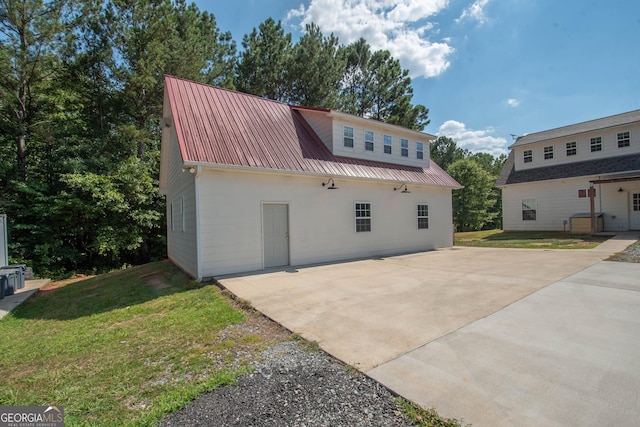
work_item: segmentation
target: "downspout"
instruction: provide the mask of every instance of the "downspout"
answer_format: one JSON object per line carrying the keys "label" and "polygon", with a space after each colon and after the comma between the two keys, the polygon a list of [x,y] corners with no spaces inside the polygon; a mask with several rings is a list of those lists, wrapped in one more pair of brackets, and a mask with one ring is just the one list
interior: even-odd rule
{"label": "downspout", "polygon": [[594,185],[591,181],[590,184],[589,190],[590,208],[591,231],[592,234],[596,234],[596,226],[595,209],[594,194],[595,192]]}

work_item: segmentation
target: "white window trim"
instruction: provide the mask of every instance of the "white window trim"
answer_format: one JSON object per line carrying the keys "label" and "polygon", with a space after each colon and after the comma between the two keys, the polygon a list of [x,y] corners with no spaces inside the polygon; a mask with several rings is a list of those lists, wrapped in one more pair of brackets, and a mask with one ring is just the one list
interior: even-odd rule
{"label": "white window trim", "polygon": [[[353,149],[355,144],[354,132],[354,128],[350,126],[343,125],[343,147]],[[347,138],[351,140],[351,144],[350,146],[345,144]],[[351,136],[347,136],[347,129],[351,129]]]}
{"label": "white window trim", "polygon": [[[392,155],[393,136],[385,134],[383,136],[383,152],[386,154]],[[388,148],[388,153],[387,150],[387,146]]]}
{"label": "white window trim", "polygon": [[[417,218],[416,225],[418,230],[427,230],[430,228],[429,213],[429,204],[425,202],[421,202],[416,204],[416,210]],[[420,215],[420,206],[426,206],[427,208],[427,215]],[[424,219],[426,218],[427,220],[427,227],[420,228],[420,219]]]}
{"label": "white window trim", "polygon": [[[371,202],[365,201],[354,201],[354,231],[357,233],[367,232],[371,232],[373,227],[372,226],[372,206]],[[369,230],[358,230],[357,219],[369,219]],[[368,204],[369,216],[358,216],[358,204]]]}
{"label": "white window trim", "polygon": [[[627,148],[631,146],[631,132],[629,131],[624,131],[622,132],[618,132],[617,135],[617,147],[620,148]],[[621,141],[626,143],[626,145],[620,145]],[[626,134],[626,137],[620,138],[620,136]]]}
{"label": "white window trim", "polygon": [[[577,154],[577,142],[575,141],[570,141],[565,143],[565,155],[568,157],[576,156]],[[573,151],[573,154],[569,154],[569,151]],[[572,144],[572,146],[569,145]]]}
{"label": "white window trim", "polygon": [[[419,141],[417,141],[416,144],[416,158],[422,160],[424,159],[424,143]],[[421,147],[422,145],[422,149]]]}
{"label": "white window trim", "polygon": [[[524,150],[523,153],[523,163],[532,163],[533,161],[533,150],[531,149],[529,150]],[[528,159],[530,160],[527,160]]]}
{"label": "white window trim", "polygon": [[543,151],[545,160],[550,160],[554,158],[554,146],[552,145],[553,146],[548,146],[544,147]]}
{"label": "white window trim", "polygon": [[[521,220],[524,221],[537,221],[537,198],[522,198],[521,201]],[[530,206],[526,206],[529,207],[533,206],[533,209],[526,209],[529,211],[533,211],[535,215],[535,219],[525,219],[524,216],[525,208],[524,210],[525,204],[525,200]]]}
{"label": "white window trim", "polygon": [[401,138],[400,140],[401,148],[401,157],[408,157],[409,155],[409,144],[408,139]]}
{"label": "white window trim", "polygon": [[[603,149],[602,143],[603,144],[602,138],[603,137],[599,136],[598,137],[594,137],[590,138],[590,152],[601,152]],[[594,150],[594,147],[598,147],[598,149]]]}
{"label": "white window trim", "polygon": [[[373,131],[364,130],[364,137],[365,151],[375,151],[375,132]],[[367,139],[367,135],[370,133],[371,135],[371,140]],[[371,144],[371,149],[367,149],[367,144]]]}

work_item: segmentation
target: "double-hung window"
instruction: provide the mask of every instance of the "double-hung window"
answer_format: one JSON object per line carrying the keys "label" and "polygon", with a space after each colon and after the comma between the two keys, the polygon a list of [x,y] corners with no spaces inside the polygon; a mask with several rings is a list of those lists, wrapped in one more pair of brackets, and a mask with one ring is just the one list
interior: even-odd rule
{"label": "double-hung window", "polygon": [[533,160],[533,154],[532,150],[524,150],[523,155],[523,159],[524,163],[531,163]]}
{"label": "double-hung window", "polygon": [[365,150],[370,151],[374,151],[374,132],[372,131],[366,131],[364,132]]}
{"label": "double-hung window", "polygon": [[408,140],[406,139],[402,139],[400,140],[401,144],[401,156],[404,157],[408,157]]}
{"label": "double-hung window", "polygon": [[417,228],[420,229],[428,229],[429,227],[429,218],[428,205],[426,204],[418,204],[417,207]]}
{"label": "double-hung window", "polygon": [[343,143],[345,147],[353,148],[354,146],[354,133],[353,128],[348,126],[344,126],[343,129]]}
{"label": "double-hung window", "polygon": [[630,134],[627,130],[626,132],[621,132],[617,134],[617,138],[618,148],[630,147]]}
{"label": "double-hung window", "polygon": [[528,198],[526,199],[522,199],[521,204],[522,202],[522,220],[525,221],[530,221],[528,220],[534,221],[536,220],[537,206],[537,198]]}
{"label": "double-hung window", "polygon": [[387,154],[392,154],[392,137],[389,135],[385,135],[383,136],[384,144],[384,153]]}
{"label": "double-hung window", "polygon": [[602,138],[600,137],[593,137],[595,138],[590,138],[590,148],[591,152],[597,152],[602,151]]}
{"label": "double-hung window", "polygon": [[356,232],[371,232],[371,204],[367,202],[355,202],[355,222]]}
{"label": "double-hung window", "polygon": [[577,154],[577,145],[576,141],[571,141],[573,142],[567,142],[566,145],[566,155],[569,156],[573,156]]}
{"label": "double-hung window", "polygon": [[554,155],[554,147],[552,146],[547,146],[545,147],[544,148],[544,158],[545,160],[549,159],[553,159]]}
{"label": "double-hung window", "polygon": [[424,157],[424,144],[421,142],[416,142],[416,155],[417,159],[423,159]]}

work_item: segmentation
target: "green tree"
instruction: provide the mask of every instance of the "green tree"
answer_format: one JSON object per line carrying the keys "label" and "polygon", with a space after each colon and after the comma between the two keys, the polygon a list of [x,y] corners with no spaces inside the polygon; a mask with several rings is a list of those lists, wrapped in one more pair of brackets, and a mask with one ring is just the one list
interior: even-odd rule
{"label": "green tree", "polygon": [[453,191],[453,218],[457,231],[467,231],[480,230],[496,218],[495,207],[497,201],[493,192],[495,179],[490,173],[486,171],[474,160],[468,158],[454,161],[446,171],[465,188]]}
{"label": "green tree", "polygon": [[343,111],[360,116],[367,117],[421,131],[429,122],[428,117],[428,110],[424,105],[412,105],[413,90],[408,70],[402,68],[399,61],[393,58],[388,51],[378,51],[371,53],[369,45],[363,38],[341,49],[341,54],[345,59],[345,69],[342,83],[340,105]]}
{"label": "green tree", "polygon": [[242,43],[244,50],[240,55],[235,78],[235,86],[240,91],[279,101],[286,101],[290,85],[287,79],[287,70],[290,65],[292,51],[291,34],[285,34],[280,21],[276,23],[272,18],[268,18],[249,34],[244,36]]}
{"label": "green tree", "polygon": [[457,146],[457,143],[451,138],[444,136],[440,136],[430,144],[430,159],[434,161],[445,170],[452,164],[469,156],[470,152]]}
{"label": "green tree", "polygon": [[336,109],[339,104],[339,94],[344,68],[342,56],[338,53],[338,40],[334,35],[324,36],[316,24],[307,24],[305,33],[293,48],[292,59],[288,72],[288,80],[291,86],[289,101],[295,104],[321,108]]}
{"label": "green tree", "polygon": [[16,166],[19,179],[26,180],[28,160],[27,142],[34,133],[34,127],[45,121],[40,104],[41,84],[53,75],[59,63],[56,53],[58,36],[62,30],[62,16],[66,0],[52,0],[45,2],[41,0],[1,0],[0,5],[0,29],[2,54],[5,70],[0,76],[0,94],[3,99],[3,118],[10,127],[16,148]]}

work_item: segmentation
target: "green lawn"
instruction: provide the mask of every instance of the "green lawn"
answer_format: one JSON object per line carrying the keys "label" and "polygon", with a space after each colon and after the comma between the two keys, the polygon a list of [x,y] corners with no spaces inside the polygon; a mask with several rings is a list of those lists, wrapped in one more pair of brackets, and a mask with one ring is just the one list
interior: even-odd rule
{"label": "green lawn", "polygon": [[505,248],[525,248],[548,249],[590,249],[595,247],[610,237],[604,236],[578,235],[571,235],[565,232],[523,232],[495,230],[486,230],[488,231],[470,232],[461,232],[455,234],[455,246],[462,246],[484,247]]}
{"label": "green lawn", "polygon": [[234,382],[238,375],[247,372],[249,359],[271,342],[255,333],[232,333],[247,317],[232,306],[216,287],[197,284],[166,261],[133,268],[73,283],[52,291],[42,292],[14,310],[0,322],[0,405],[64,405],[66,425],[155,425],[163,415],[183,406],[198,395],[217,386]]}

